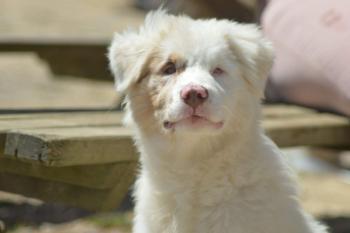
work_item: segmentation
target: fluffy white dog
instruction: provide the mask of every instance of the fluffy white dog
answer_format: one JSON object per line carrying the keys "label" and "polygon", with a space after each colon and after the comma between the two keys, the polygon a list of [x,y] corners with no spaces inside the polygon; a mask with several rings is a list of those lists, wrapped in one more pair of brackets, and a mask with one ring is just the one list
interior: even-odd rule
{"label": "fluffy white dog", "polygon": [[161,10],[148,14],[144,26],[137,31],[128,31],[115,36],[109,51],[110,66],[115,76],[117,90],[126,94],[126,122],[135,129],[135,142],[141,154],[141,169],[135,188],[136,207],[133,232],[140,233],[325,233],[325,228],[303,212],[298,202],[296,187],[277,147],[265,136],[260,124],[260,104],[265,82],[273,60],[273,53],[270,43],[264,39],[256,26],[239,24],[228,20],[194,20],[185,16],[172,16]]}

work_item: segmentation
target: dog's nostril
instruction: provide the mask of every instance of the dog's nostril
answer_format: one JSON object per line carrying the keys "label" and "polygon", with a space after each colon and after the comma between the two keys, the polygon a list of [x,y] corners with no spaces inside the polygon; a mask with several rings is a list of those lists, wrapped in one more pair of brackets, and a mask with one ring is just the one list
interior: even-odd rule
{"label": "dog's nostril", "polygon": [[204,94],[204,95],[200,93],[197,93],[197,98],[204,99],[206,98],[207,94]]}
{"label": "dog's nostril", "polygon": [[181,97],[186,104],[194,108],[195,108],[202,104],[208,97],[208,90],[202,86],[196,85],[189,85],[191,86],[186,86],[181,92]]}

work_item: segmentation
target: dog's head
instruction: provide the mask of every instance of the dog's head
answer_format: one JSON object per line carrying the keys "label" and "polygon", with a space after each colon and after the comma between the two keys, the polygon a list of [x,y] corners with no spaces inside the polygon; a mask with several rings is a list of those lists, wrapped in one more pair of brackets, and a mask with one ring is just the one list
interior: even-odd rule
{"label": "dog's head", "polygon": [[148,14],[144,26],[137,31],[128,31],[120,34],[116,34],[109,51],[110,67],[115,77],[117,90],[126,94],[127,109],[131,117],[131,121],[144,130],[155,130],[165,133],[201,132],[203,134],[210,134],[234,127],[234,124],[241,124],[241,120],[247,120],[251,118],[262,96],[266,78],[271,66],[273,53],[269,42],[262,38],[261,33],[255,25],[244,25],[226,20],[194,20],[185,16],[172,16],[161,10]]}

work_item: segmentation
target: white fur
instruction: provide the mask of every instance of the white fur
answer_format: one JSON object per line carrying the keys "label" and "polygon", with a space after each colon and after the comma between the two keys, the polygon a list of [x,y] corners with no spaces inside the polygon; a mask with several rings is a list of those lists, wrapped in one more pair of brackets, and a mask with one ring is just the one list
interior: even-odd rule
{"label": "white fur", "polygon": [[[127,120],[135,131],[135,142],[141,154],[141,169],[135,187],[136,206],[133,233],[307,233],[325,233],[325,229],[303,211],[299,204],[296,186],[278,148],[264,134],[260,126],[260,100],[267,75],[272,63],[273,53],[269,42],[262,38],[259,30],[253,25],[243,25],[223,20],[193,20],[185,16],[173,16],[159,10],[148,15],[144,26],[138,31],[129,31],[115,36],[109,52],[110,65],[116,79],[117,89],[127,95],[126,102]],[[191,115],[192,109],[183,102],[178,93],[188,84],[200,85],[208,89],[209,99],[198,109],[198,113],[213,123],[222,122],[222,127],[215,128],[211,123],[205,123],[195,126],[183,119]],[[147,77],[141,80],[142,72],[149,71],[148,62],[152,56],[164,61],[174,52],[185,60],[185,69],[176,75],[160,75],[154,71],[146,72]],[[155,102],[161,100],[165,105],[158,108],[152,106],[149,95],[153,89],[158,91],[153,97]],[[225,72],[217,77],[212,72],[215,67],[221,67]],[[176,122],[172,128],[164,129],[164,121]]]}

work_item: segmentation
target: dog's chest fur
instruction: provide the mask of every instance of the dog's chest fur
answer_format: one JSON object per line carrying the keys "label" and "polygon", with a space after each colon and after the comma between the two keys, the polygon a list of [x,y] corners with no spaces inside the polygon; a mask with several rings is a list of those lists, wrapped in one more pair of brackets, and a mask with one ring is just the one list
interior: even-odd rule
{"label": "dog's chest fur", "polygon": [[[185,147],[171,153],[156,155],[157,161],[149,160],[148,153],[156,153],[157,147],[153,145],[149,148],[143,146],[142,155],[143,168],[137,184],[136,197],[139,198],[135,213],[142,213],[142,216],[136,216],[139,225],[135,227],[135,232],[198,233],[211,233],[215,232],[222,233],[247,233],[251,232],[270,233],[279,233],[287,229],[291,232],[309,232],[306,225],[297,209],[298,205],[293,198],[296,194],[286,171],[281,170],[279,159],[264,153],[264,147],[260,148],[260,154],[254,154],[250,147],[235,148],[236,145],[221,145],[224,149],[218,150],[214,148],[211,150],[203,144],[202,149],[196,152],[201,155],[188,157],[186,153],[179,155],[179,151],[186,151]],[[290,222],[298,222],[303,224],[295,225]],[[163,155],[164,161],[159,160]],[[165,143],[160,143],[163,147]]]}

